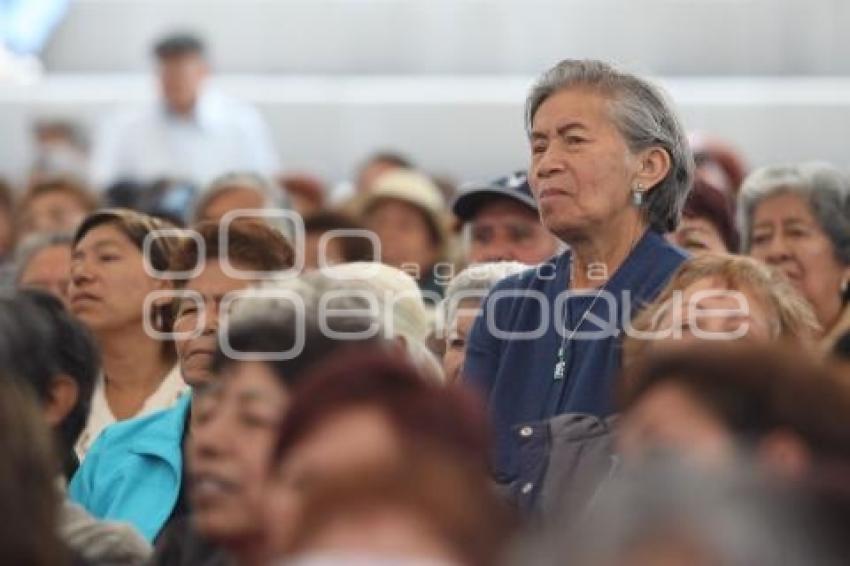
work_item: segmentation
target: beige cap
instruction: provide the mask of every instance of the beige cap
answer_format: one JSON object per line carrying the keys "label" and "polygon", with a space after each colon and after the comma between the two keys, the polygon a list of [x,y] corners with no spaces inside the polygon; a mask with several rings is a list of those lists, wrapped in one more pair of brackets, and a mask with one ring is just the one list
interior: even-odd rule
{"label": "beige cap", "polygon": [[436,229],[443,243],[446,239],[446,228],[445,219],[446,205],[442,193],[435,183],[426,175],[409,169],[394,169],[380,176],[375,182],[361,203],[361,210],[364,214],[369,212],[379,201],[386,199],[396,199],[410,204],[422,210]]}

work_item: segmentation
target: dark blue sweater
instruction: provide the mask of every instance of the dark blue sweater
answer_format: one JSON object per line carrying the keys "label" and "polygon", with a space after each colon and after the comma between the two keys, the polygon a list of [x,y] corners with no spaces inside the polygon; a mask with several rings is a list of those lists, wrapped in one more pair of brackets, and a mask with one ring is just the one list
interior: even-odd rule
{"label": "dark blue sweater", "polygon": [[[598,298],[586,318],[581,321],[598,292],[569,295],[568,291],[571,257],[569,250],[538,267],[500,281],[488,295],[470,333],[464,367],[465,381],[482,390],[487,401],[495,434],[495,477],[506,484],[516,478],[518,441],[523,425],[568,412],[579,412],[605,417],[614,411],[614,382],[619,372],[621,336],[624,320],[629,320],[636,310],[655,298],[687,255],[654,232],[648,231],[604,287],[607,293]],[[554,378],[558,349],[574,329],[578,331],[565,345],[565,371],[561,379]],[[579,338],[596,332],[596,337]]]}

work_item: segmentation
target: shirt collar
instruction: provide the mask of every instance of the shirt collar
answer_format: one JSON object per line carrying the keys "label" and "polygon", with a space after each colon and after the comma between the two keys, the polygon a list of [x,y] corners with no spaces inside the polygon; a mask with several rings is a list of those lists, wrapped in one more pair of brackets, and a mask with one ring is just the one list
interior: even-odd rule
{"label": "shirt collar", "polygon": [[160,108],[161,114],[166,122],[176,124],[184,124],[193,125],[202,129],[209,128],[214,120],[217,112],[217,104],[213,95],[204,88],[200,93],[191,114],[187,115],[178,114],[172,111],[164,101],[160,101]]}
{"label": "shirt collar", "polygon": [[[651,270],[657,253],[666,247],[672,247],[664,238],[652,229],[647,229],[621,264],[604,285],[606,291],[616,294],[629,290],[635,293],[635,298],[640,300],[645,298],[640,290],[644,289],[647,270]],[[558,281],[560,288],[564,289],[568,288],[571,265],[571,251],[567,250],[564,254],[565,268],[558,271]]]}

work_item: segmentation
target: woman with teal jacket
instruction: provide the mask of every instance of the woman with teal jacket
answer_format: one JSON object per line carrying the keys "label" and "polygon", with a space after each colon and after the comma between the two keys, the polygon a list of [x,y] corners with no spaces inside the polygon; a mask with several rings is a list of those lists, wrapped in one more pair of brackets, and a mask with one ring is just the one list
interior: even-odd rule
{"label": "woman with teal jacket", "polygon": [[[187,430],[192,396],[186,392],[172,408],[111,425],[98,437],[69,486],[70,497],[98,518],[125,521],[137,527],[149,541],[155,539],[169,520],[186,513],[181,496],[183,485],[183,443]],[[186,238],[180,245],[170,266],[172,272],[190,272],[198,263],[197,238],[204,242],[205,257],[202,270],[184,285],[185,296],[175,302],[175,344],[183,378],[193,389],[210,381],[210,363],[217,347],[218,305],[228,293],[245,289],[257,280],[232,277],[223,270],[220,260],[219,238],[220,224],[206,221],[194,227],[196,238]],[[262,222],[251,220],[237,220],[228,225],[227,256],[231,266],[244,272],[276,272],[292,266],[293,250],[280,233]],[[180,339],[181,334],[194,337]],[[204,322],[199,330],[199,320]]]}

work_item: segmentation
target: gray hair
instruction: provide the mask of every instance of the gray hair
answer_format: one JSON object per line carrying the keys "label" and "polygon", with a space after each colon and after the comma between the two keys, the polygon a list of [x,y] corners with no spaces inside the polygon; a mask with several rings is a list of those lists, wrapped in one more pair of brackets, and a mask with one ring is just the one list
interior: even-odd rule
{"label": "gray hair", "polygon": [[761,202],[771,197],[790,193],[798,195],[807,203],[814,217],[833,245],[835,257],[845,265],[850,265],[850,182],[844,173],[830,164],[821,162],[807,162],[798,164],[776,165],[759,168],[746,177],[739,191],[738,220],[742,242],[742,249],[746,254],[750,251],[752,240],[753,219],[756,209]]}
{"label": "gray hair", "polygon": [[200,216],[213,200],[222,194],[235,189],[246,189],[255,191],[263,197],[264,209],[283,209],[288,208],[288,203],[283,191],[274,186],[271,180],[257,173],[246,171],[237,171],[223,174],[216,178],[206,187],[194,206],[192,217],[195,222],[201,220]]}
{"label": "gray hair", "polygon": [[33,258],[45,249],[56,246],[65,246],[70,249],[73,244],[73,235],[68,233],[52,233],[44,234],[38,233],[30,236],[23,240],[18,246],[15,252],[14,268],[14,277],[16,285],[19,282],[22,275]]}
{"label": "gray hair", "polygon": [[493,286],[499,281],[504,278],[531,268],[532,267],[515,261],[505,261],[474,264],[464,269],[453,278],[446,289],[445,296],[439,306],[438,313],[438,336],[442,336],[445,330],[451,326],[457,315],[460,305],[463,301],[475,299],[482,300]]}
{"label": "gray hair", "polygon": [[602,61],[565,59],[545,72],[535,83],[527,97],[525,108],[525,128],[530,137],[534,116],[543,102],[557,92],[572,88],[589,88],[610,98],[612,119],[631,151],[636,153],[654,146],[661,146],[668,154],[671,161],[670,171],[658,185],[646,195],[644,208],[648,223],[653,230],[662,233],[674,230],[678,224],[684,204],[693,181],[694,161],[683,127],[672,106],[659,88],[636,76],[616,69]]}

